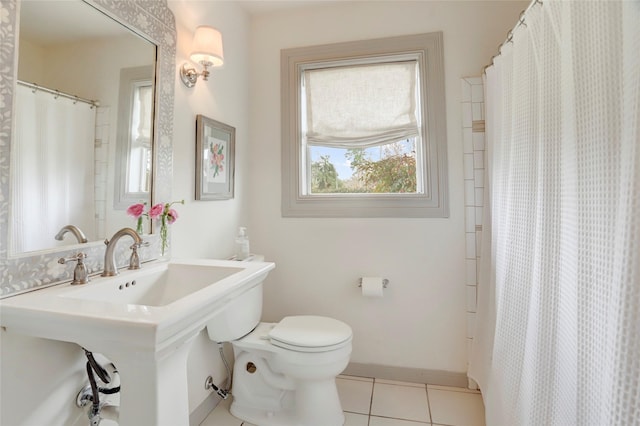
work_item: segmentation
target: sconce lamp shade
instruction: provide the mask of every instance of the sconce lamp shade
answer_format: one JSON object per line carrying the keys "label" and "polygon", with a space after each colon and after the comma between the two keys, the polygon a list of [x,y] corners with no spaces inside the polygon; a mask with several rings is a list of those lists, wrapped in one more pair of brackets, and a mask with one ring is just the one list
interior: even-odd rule
{"label": "sconce lamp shade", "polygon": [[214,28],[209,26],[197,26],[192,45],[192,51],[190,57],[192,61],[210,66],[221,66],[224,62],[224,58],[222,36],[220,32]]}
{"label": "sconce lamp shade", "polygon": [[185,62],[180,69],[180,77],[185,86],[189,88],[194,87],[199,76],[206,82],[210,74],[209,67],[214,67],[223,65],[224,59],[222,36],[220,32],[214,28],[209,26],[198,26],[195,32],[190,57],[193,62],[200,63],[203,67],[202,72],[198,73],[196,69]]}

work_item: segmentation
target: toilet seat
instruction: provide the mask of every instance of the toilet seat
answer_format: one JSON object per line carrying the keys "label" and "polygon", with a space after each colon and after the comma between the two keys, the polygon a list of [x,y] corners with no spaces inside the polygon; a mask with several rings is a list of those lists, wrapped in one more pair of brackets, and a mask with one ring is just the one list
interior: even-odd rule
{"label": "toilet seat", "polygon": [[351,328],[347,324],[329,317],[310,316],[290,316],[284,318],[270,330],[268,337],[271,343],[275,346],[299,352],[322,352],[334,350],[343,346],[351,340],[352,334]]}

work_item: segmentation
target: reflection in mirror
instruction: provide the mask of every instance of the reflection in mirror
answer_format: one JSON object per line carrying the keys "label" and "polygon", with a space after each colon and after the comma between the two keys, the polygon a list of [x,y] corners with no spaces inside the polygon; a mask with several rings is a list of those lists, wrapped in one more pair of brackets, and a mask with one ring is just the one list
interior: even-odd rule
{"label": "reflection in mirror", "polygon": [[[13,170],[10,156],[17,148],[14,138],[15,111],[14,104],[15,99],[20,17],[22,6],[36,0],[2,0],[0,10],[2,17],[2,35],[0,39],[0,129],[3,145],[0,149],[0,299],[35,290],[71,280],[73,276],[73,268],[58,263],[59,258],[77,255],[78,251],[87,254],[85,264],[89,273],[102,272],[104,265],[105,246],[99,233],[98,240],[22,253],[11,253],[10,242],[13,197],[11,191]],[[152,146],[153,166],[152,197],[161,200],[172,199],[172,156],[176,34],[175,19],[164,0],[150,2],[99,0],[81,0],[85,7],[98,10],[151,42],[151,57],[155,53],[156,61],[153,78],[154,88]],[[92,83],[105,92],[105,86],[112,88],[106,95],[117,96],[118,83],[107,83],[112,75],[119,75],[121,68],[149,65],[153,61],[140,61],[141,54],[133,51],[134,59],[119,67],[113,67],[108,61],[94,62],[93,52],[80,47],[65,58],[71,63],[84,61],[84,67],[73,71],[70,80],[85,81],[88,76],[93,76]],[[103,103],[96,115],[97,131],[94,137],[98,142],[94,153],[113,154],[116,137],[112,135],[117,124],[116,110],[118,101],[90,95]],[[106,184],[103,188],[109,206],[113,206],[114,163],[110,157],[109,162],[96,169],[95,176],[102,176]],[[122,211],[113,212],[113,208],[106,208],[104,219],[106,233],[114,234],[111,230],[131,225],[131,219]],[[143,237],[150,245],[138,250],[141,262],[157,259],[161,252],[158,234]],[[124,244],[116,248],[118,264],[127,264],[131,253],[129,247]],[[34,25],[47,30],[56,20],[52,14]],[[37,63],[32,67],[22,59],[20,64],[30,71],[38,70],[42,64]],[[72,20],[88,23],[89,28],[96,25],[88,18],[74,16]],[[59,7],[78,0],[50,1]],[[46,68],[47,75],[60,72],[52,66]],[[63,240],[74,241],[74,236],[65,233]],[[108,139],[108,150],[98,148]],[[61,87],[57,89],[73,93],[70,89]],[[36,80],[22,76],[27,82]],[[39,221],[31,226],[40,226]],[[100,47],[94,45],[92,51]],[[122,222],[119,226],[116,219]]]}
{"label": "reflection in mirror", "polygon": [[72,224],[90,236],[95,236],[94,224],[93,145],[95,126],[95,108],[91,105],[62,97],[43,90],[38,90],[19,84],[16,90],[15,106],[16,116],[14,131],[15,144],[11,161],[13,194],[10,247],[13,253],[32,251],[77,241],[55,237],[65,225]]}
{"label": "reflection in mirror", "polygon": [[[38,86],[17,84],[15,95],[15,114],[14,142],[11,152],[11,201],[9,237],[9,251],[12,255],[79,243],[71,234],[59,241],[54,237],[65,226],[74,225],[91,241],[101,240],[121,228],[132,224],[122,209],[132,202],[148,202],[151,176],[154,100],[153,89],[156,47],[88,4],[79,0],[59,2],[30,0],[21,2],[18,48],[18,80]],[[135,89],[123,94],[120,87],[133,81]],[[127,75],[128,70],[142,71],[133,77]],[[97,100],[98,106],[81,100]],[[127,129],[122,137],[121,126]]]}
{"label": "reflection in mirror", "polygon": [[122,68],[120,75],[120,89],[119,93],[117,146],[115,161],[115,186],[114,209],[125,209],[133,204],[147,202],[151,184],[152,148],[151,140],[152,136],[153,86],[151,78],[152,72],[151,67]]}

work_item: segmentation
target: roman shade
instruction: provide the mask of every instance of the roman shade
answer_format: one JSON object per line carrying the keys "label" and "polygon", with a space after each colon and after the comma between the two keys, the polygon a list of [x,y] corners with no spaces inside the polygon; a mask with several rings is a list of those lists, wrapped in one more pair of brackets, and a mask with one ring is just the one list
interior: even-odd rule
{"label": "roman shade", "polygon": [[417,73],[417,61],[398,62],[345,66],[305,70],[304,80],[306,103],[306,144],[345,148],[365,148],[388,144],[419,135],[419,128],[416,116],[417,102],[416,95]]}

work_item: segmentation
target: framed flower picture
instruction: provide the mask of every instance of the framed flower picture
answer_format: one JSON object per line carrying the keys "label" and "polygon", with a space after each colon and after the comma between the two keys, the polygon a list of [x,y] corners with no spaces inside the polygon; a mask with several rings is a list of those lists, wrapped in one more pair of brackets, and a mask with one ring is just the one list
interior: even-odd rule
{"label": "framed flower picture", "polygon": [[233,199],[234,193],[235,132],[235,128],[198,114],[196,120],[196,200],[212,200]]}

